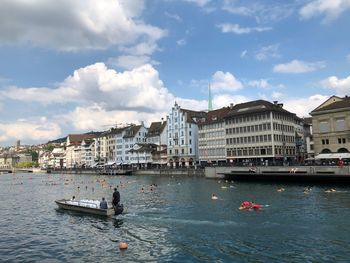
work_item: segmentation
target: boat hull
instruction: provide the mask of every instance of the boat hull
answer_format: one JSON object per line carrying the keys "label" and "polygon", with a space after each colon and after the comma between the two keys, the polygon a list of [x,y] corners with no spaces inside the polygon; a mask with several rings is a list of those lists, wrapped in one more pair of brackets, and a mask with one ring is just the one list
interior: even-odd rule
{"label": "boat hull", "polygon": [[74,211],[89,214],[95,215],[102,216],[110,217],[115,215],[115,211],[114,208],[103,209],[97,208],[86,207],[70,204],[66,202],[70,200],[66,200],[62,199],[64,200],[57,200],[55,201],[58,206],[60,209]]}

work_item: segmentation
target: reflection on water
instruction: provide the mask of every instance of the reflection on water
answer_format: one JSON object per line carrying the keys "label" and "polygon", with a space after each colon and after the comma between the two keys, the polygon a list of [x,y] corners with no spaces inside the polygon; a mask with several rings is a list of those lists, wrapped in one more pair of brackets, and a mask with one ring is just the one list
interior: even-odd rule
{"label": "reflection on water", "polygon": [[[350,232],[348,228],[348,220],[350,213],[350,187],[332,186],[337,192],[324,192],[331,187],[315,185],[305,194],[304,189],[309,185],[300,185],[220,182],[196,177],[165,177],[149,176],[135,177],[78,175],[2,174],[0,178],[0,206],[1,210],[0,225],[0,247],[1,261],[16,262],[34,261],[45,262],[108,262],[123,261],[142,262],[146,261],[197,262],[207,261],[214,262],[321,262],[348,261],[350,257]],[[104,197],[111,200],[114,186],[118,186],[127,213],[111,218],[86,215],[75,212],[59,210],[54,202],[56,199],[69,198],[75,195],[77,199],[100,199]],[[242,211],[237,209],[242,201],[256,201],[264,207],[258,211]],[[121,241],[128,242],[128,250],[120,251],[118,245]],[[218,196],[218,200],[210,199],[213,192]],[[153,183],[158,187],[150,187]],[[284,191],[276,191],[284,187]]]}

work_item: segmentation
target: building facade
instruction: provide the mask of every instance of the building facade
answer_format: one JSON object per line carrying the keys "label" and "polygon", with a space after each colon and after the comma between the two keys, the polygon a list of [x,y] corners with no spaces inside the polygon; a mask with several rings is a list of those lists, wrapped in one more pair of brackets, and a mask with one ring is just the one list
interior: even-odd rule
{"label": "building facade", "polygon": [[319,106],[310,113],[312,117],[313,136],[315,156],[319,154],[336,153],[348,153],[350,150],[350,98],[346,96],[342,98],[337,96],[333,96]]}
{"label": "building facade", "polygon": [[230,111],[230,107],[226,107],[216,110],[210,111],[206,114],[205,118],[200,119],[198,123],[198,135],[199,157],[199,161],[200,165],[219,165],[227,162],[226,149],[225,119],[224,118],[228,113]]}
{"label": "building facade", "polygon": [[180,167],[191,166],[195,164],[198,160],[198,127],[197,122],[203,118],[205,118],[206,113],[204,112],[187,110],[188,109],[182,109],[176,102],[173,108],[172,106],[172,111],[167,117],[167,135],[168,139],[167,148],[168,162],[168,166],[173,167]]}
{"label": "building facade", "polygon": [[295,161],[296,157],[296,125],[298,125],[299,119],[296,115],[283,109],[283,104],[275,102],[273,103],[262,100],[257,100],[232,106],[230,111],[225,118],[226,132],[226,146],[227,158],[229,162],[243,164],[241,165],[256,164],[265,165],[272,164],[276,165],[288,162]]}

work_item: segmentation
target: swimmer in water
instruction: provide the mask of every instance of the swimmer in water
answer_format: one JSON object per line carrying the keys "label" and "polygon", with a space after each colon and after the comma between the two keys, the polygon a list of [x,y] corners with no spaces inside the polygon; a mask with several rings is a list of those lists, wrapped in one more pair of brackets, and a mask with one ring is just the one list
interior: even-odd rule
{"label": "swimmer in water", "polygon": [[214,194],[213,193],[211,199],[213,200],[217,200],[219,198]]}
{"label": "swimmer in water", "polygon": [[284,188],[280,188],[276,190],[279,192],[282,192],[286,190]]}

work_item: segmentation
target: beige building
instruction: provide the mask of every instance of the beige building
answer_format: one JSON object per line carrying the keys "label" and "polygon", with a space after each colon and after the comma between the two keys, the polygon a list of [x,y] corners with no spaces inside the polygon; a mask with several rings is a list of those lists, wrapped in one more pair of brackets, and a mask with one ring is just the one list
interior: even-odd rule
{"label": "beige building", "polygon": [[199,156],[199,161],[200,165],[217,164],[226,163],[227,160],[226,155],[226,147],[225,122],[224,118],[228,113],[230,111],[230,107],[226,107],[219,109],[208,112],[205,117],[201,118],[198,122],[198,134]]}
{"label": "beige building", "polygon": [[15,167],[17,167],[16,166],[20,160],[20,158],[17,154],[11,153],[4,153],[0,155],[0,169],[11,169]]}
{"label": "beige building", "polygon": [[232,107],[230,111],[225,118],[226,132],[226,145],[227,157],[230,163],[251,164],[274,164],[279,165],[285,162],[292,162],[296,161],[297,150],[296,139],[296,133],[302,129],[300,120],[295,114],[283,109],[283,104],[277,103],[277,100],[273,103],[262,100],[257,100],[249,102],[238,104]]}
{"label": "beige building", "polygon": [[342,98],[337,96],[333,96],[319,106],[310,113],[312,117],[313,136],[315,157],[319,154],[342,153],[349,153],[350,149],[350,98],[346,96]]}

